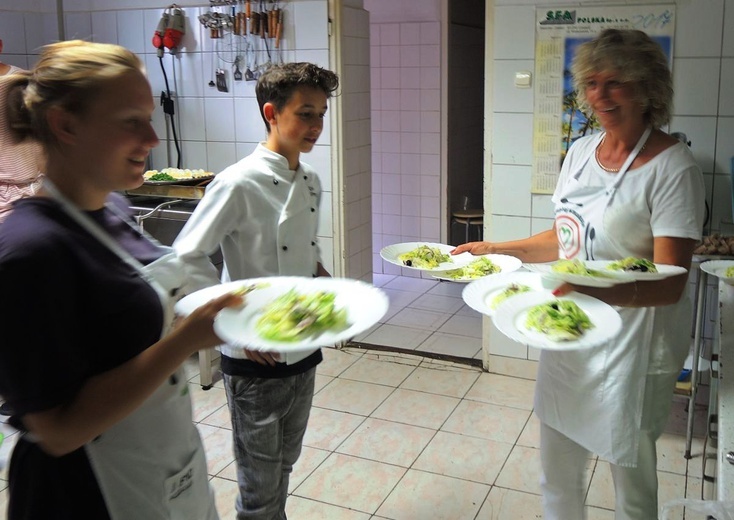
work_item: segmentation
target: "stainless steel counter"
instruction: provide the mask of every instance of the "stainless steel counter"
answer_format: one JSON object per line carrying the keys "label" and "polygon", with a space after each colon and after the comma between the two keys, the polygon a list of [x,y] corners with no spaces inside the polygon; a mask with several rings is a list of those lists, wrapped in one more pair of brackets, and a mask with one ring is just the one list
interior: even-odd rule
{"label": "stainless steel counter", "polygon": [[717,500],[724,501],[734,501],[734,287],[719,280],[719,308],[718,329],[719,361],[718,398],[717,412],[718,416],[718,439],[716,473],[716,488]]}

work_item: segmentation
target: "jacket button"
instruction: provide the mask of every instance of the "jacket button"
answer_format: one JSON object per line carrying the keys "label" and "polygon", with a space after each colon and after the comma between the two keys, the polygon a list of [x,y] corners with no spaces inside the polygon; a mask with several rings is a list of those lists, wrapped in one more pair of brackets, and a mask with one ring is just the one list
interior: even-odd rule
{"label": "jacket button", "polygon": [[311,212],[315,212],[315,208],[311,208]]}
{"label": "jacket button", "polygon": [[307,180],[308,178],[305,174],[303,178],[305,180]]}
{"label": "jacket button", "polygon": [[316,244],[315,240],[314,242],[313,240],[311,243],[312,246],[315,246]]}
{"label": "jacket button", "polygon": [[274,186],[275,185],[276,185],[280,182],[276,179],[273,179]]}
{"label": "jacket button", "polygon": [[288,248],[287,246],[282,246],[282,250],[286,251]]}

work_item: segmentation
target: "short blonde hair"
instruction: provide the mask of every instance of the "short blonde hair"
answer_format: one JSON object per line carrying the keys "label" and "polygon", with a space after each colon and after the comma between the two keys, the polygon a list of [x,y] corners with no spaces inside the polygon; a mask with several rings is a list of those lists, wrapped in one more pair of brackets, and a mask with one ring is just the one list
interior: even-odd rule
{"label": "short blonde hair", "polygon": [[644,112],[646,121],[654,128],[659,128],[670,122],[673,95],[672,76],[668,63],[668,59],[660,45],[643,32],[638,30],[605,29],[594,39],[580,45],[572,62],[571,70],[579,104],[584,110],[589,108],[585,93],[586,80],[597,72],[613,72],[619,75],[620,80],[634,85],[636,96]]}
{"label": "short blonde hair", "polygon": [[144,72],[144,65],[134,53],[118,45],[73,40],[60,42],[44,46],[36,66],[28,73],[14,76],[8,97],[9,125],[19,137],[32,136],[45,145],[55,144],[55,139],[47,123],[46,116],[50,107],[59,107],[70,112],[84,113],[91,101],[99,91],[103,89],[106,82],[116,79],[131,71]]}

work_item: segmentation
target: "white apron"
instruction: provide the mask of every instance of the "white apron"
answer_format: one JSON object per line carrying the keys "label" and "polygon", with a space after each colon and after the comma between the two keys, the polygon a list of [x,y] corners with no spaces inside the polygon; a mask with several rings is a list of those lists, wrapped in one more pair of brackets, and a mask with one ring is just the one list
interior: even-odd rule
{"label": "white apron", "polygon": [[[209,485],[204,450],[192,417],[191,402],[184,370],[180,368],[149,397],[140,407],[85,446],[112,520],[218,520],[213,493]],[[185,277],[183,267],[174,253],[170,252],[145,267],[125,251],[98,225],[63,196],[47,178],[43,186],[61,205],[68,215],[139,273],[157,292],[164,310],[163,337],[169,330],[174,318],[173,297],[183,285]],[[110,209],[118,213],[119,209],[109,204]]]}
{"label": "white apron", "polygon": [[[589,350],[555,352],[541,351],[535,398],[535,410],[541,421],[612,463],[622,466],[636,466],[645,386],[649,363],[655,308],[618,308],[624,324],[622,331],[614,340]],[[617,237],[630,238],[630,230],[620,226],[611,206],[616,191],[630,166],[649,136],[651,129],[647,129],[610,185],[590,185],[588,175],[583,175],[589,157],[557,192],[556,218],[560,258],[601,259],[617,259],[632,255],[652,258],[652,236],[641,231],[639,243],[643,250],[628,251],[629,244],[621,245]]]}

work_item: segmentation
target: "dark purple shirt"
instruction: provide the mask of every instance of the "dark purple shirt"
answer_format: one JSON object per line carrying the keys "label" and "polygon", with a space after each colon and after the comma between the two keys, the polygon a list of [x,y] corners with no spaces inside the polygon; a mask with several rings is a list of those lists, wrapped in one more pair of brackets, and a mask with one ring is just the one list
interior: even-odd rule
{"label": "dark purple shirt", "polygon": [[[89,378],[124,363],[157,341],[161,332],[163,313],[157,293],[136,272],[63,212],[56,201],[45,198],[28,198],[17,202],[14,211],[0,227],[0,378],[0,393],[14,412],[13,422],[17,425],[24,414],[51,409],[71,400]],[[35,444],[21,438],[13,452],[10,469],[10,519],[71,518],[105,518],[107,513],[83,448],[63,457],[50,457]],[[160,249],[106,208],[88,213],[126,250],[145,264],[161,255]],[[112,196],[113,203],[126,210],[124,198]]]}

